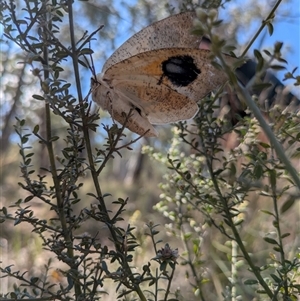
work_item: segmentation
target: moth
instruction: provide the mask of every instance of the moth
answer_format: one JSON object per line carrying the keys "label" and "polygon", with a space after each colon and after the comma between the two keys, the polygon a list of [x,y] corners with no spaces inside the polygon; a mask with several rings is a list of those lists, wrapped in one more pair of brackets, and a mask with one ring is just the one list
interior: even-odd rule
{"label": "moth", "polygon": [[96,79],[92,79],[92,98],[103,109],[108,111],[114,120],[124,125],[126,116],[131,112],[130,116],[125,125],[132,132],[150,137],[157,136],[157,132],[152,125],[161,125],[191,119],[197,114],[198,110],[197,102],[203,98],[209,93],[225,83],[227,79],[226,75],[212,66],[209,50],[199,49],[201,38],[191,34],[195,12],[187,12],[171,16],[154,23],[135,34],[117,49],[109,58],[104,65],[101,73],[97,75]]}

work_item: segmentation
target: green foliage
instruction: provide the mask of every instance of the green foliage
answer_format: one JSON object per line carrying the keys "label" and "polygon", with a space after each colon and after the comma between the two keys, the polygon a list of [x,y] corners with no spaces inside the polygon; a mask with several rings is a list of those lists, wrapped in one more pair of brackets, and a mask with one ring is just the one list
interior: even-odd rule
{"label": "green foliage", "polygon": [[[238,275],[248,277],[245,269],[249,269],[256,279],[233,280],[233,275],[227,278],[231,284],[231,293],[225,299],[242,297],[246,298],[243,285],[250,285],[255,287],[257,294],[268,295],[259,300],[281,300],[286,297],[296,300],[300,290],[295,279],[299,279],[300,263],[297,249],[290,259],[285,255],[290,252],[284,241],[291,233],[282,233],[282,228],[285,221],[284,215],[295,203],[299,196],[293,194],[295,186],[282,164],[275,155],[272,146],[268,142],[262,143],[254,139],[257,135],[257,125],[252,119],[247,118],[234,129],[240,134],[241,144],[225,158],[221,142],[226,132],[226,126],[220,118],[214,117],[213,104],[217,99],[211,98],[201,102],[199,114],[196,119],[197,125],[179,124],[174,132],[174,137],[166,160],[163,154],[158,155],[153,148],[148,147],[143,150],[170,170],[160,187],[162,191],[161,200],[154,208],[170,219],[169,230],[175,237],[180,237],[185,247],[184,258],[181,264],[190,266],[191,275],[187,272],[187,279],[192,277],[191,284],[196,294],[202,291],[206,293],[205,287],[209,281],[203,268],[205,264],[205,246],[204,241],[208,231],[213,225],[226,240],[224,250],[231,264],[235,266]],[[243,240],[249,226],[249,217],[248,212],[253,194],[264,196],[263,203],[269,198],[273,204],[273,211],[261,210],[262,214],[272,215],[272,224],[265,237],[255,237],[270,245],[270,254],[265,259],[268,265],[258,266],[252,255],[256,251]],[[283,143],[297,145],[300,141],[286,134],[286,127],[292,130],[299,121],[297,114],[293,114],[284,124],[277,134]],[[183,150],[183,145],[187,145],[191,153],[188,157]],[[234,261],[234,252],[239,252],[235,256],[238,260]],[[219,235],[217,240],[223,239]]]}
{"label": "green foliage", "polygon": [[[193,124],[180,123],[176,126],[168,154],[147,146],[144,151],[164,169],[164,181],[160,184],[161,200],[154,207],[168,222],[166,228],[170,241],[162,246],[162,227],[155,222],[147,222],[146,230],[126,221],[129,199],[118,198],[106,192],[105,171],[111,162],[133,148],[133,144],[140,139],[128,140],[123,127],[103,125],[103,140],[100,146],[94,147],[92,134],[99,129],[99,115],[95,113],[89,100],[90,90],[84,95],[80,73],[88,70],[94,75],[93,52],[89,45],[102,26],[91,32],[76,36],[74,11],[72,2],[25,1],[21,3],[2,0],[3,8],[1,22],[4,28],[4,37],[9,41],[13,41],[26,55],[23,59],[24,70],[29,67],[38,84],[38,90],[32,93],[32,102],[36,101],[42,113],[41,124],[36,124],[29,113],[25,118],[16,118],[15,131],[18,142],[20,180],[16,180],[22,192],[17,201],[12,199],[0,209],[0,221],[2,225],[24,226],[26,249],[45,252],[43,268],[23,271],[9,262],[1,262],[1,280],[9,279],[9,289],[0,300],[93,300],[106,299],[106,294],[115,292],[117,300],[216,300],[215,286],[220,283],[223,300],[237,300],[255,297],[259,300],[296,300],[300,293],[300,257],[294,230],[284,228],[287,217],[300,199],[297,184],[291,168],[281,157],[273,143],[257,140],[258,122],[247,116],[233,128],[224,120],[216,116],[218,97],[223,94],[222,90],[201,102],[199,114]],[[283,146],[291,151],[291,157],[299,158],[299,117],[296,112],[288,115],[275,106],[269,112],[272,130]],[[231,51],[235,48],[213,34],[213,29],[221,24],[215,11],[198,10],[197,15],[205,26],[196,26],[195,32],[207,34],[213,42],[212,52],[220,58],[214,65],[227,72],[233,86],[238,83],[236,77],[222,59],[222,50]],[[281,54],[282,44],[276,43],[273,52],[265,51],[269,61],[256,49],[254,54],[258,62],[257,73],[263,72],[269,68],[280,69],[285,62]],[[224,153],[224,136],[233,131],[239,135],[240,145],[228,153]],[[254,221],[271,218],[264,228],[250,223],[256,213],[261,218]],[[70,41],[62,40],[61,24],[68,24]],[[273,11],[263,24],[273,34]],[[263,201],[260,212],[255,212],[251,203],[257,198]],[[257,78],[251,85],[259,92],[266,88]],[[294,79],[297,86],[299,79],[294,70],[286,74],[286,79]],[[217,8],[222,1],[204,1],[204,6]],[[53,125],[57,120],[63,129],[59,135]],[[43,149],[43,160],[38,161],[37,148]],[[255,255],[262,250],[256,246],[261,244],[267,251]],[[180,288],[173,287],[180,275]],[[236,67],[244,60],[242,55],[236,62]],[[188,285],[182,284],[183,274]],[[45,208],[41,214],[38,210],[39,206]],[[269,200],[273,206],[264,205]],[[256,229],[255,235],[250,231]]]}

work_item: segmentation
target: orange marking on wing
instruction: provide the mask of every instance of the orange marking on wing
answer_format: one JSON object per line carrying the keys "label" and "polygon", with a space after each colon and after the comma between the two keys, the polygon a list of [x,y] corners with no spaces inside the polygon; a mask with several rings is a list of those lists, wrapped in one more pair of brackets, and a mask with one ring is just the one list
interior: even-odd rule
{"label": "orange marking on wing", "polygon": [[162,69],[161,65],[162,61],[161,59],[158,59],[156,60],[150,64],[147,64],[144,68],[143,66],[143,71],[145,71],[145,73],[154,76],[161,76],[162,74]]}

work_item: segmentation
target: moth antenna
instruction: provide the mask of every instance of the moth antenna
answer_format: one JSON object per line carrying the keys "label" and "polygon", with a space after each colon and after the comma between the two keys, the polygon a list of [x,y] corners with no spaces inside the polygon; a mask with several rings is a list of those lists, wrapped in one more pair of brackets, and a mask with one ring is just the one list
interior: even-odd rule
{"label": "moth antenna", "polygon": [[[88,67],[90,70],[94,78],[98,78],[96,76],[96,72],[94,63],[92,54],[89,54],[91,63],[90,65],[88,61]],[[89,48],[91,48],[91,44],[89,40]]]}

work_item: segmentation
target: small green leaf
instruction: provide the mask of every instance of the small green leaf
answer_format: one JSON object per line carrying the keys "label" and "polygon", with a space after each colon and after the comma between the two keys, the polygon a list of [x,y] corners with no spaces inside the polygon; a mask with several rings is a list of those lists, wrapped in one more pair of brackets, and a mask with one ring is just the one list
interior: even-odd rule
{"label": "small green leaf", "polygon": [[253,84],[253,89],[261,92],[262,91],[265,89],[266,89],[272,86],[272,84],[270,83],[257,83]]}
{"label": "small green leaf", "polygon": [[276,187],[276,172],[273,168],[273,170],[269,170],[270,180],[271,187]]}
{"label": "small green leaf", "polygon": [[244,219],[240,219],[233,224],[236,226],[237,226],[243,223],[244,221]]}
{"label": "small green leaf", "polygon": [[282,239],[286,237],[290,236],[290,233],[285,233],[282,235],[281,236]]}
{"label": "small green leaf", "polygon": [[33,98],[39,100],[44,100],[44,97],[43,96],[34,94],[35,95],[32,95]]}
{"label": "small green leaf", "polygon": [[79,59],[78,58],[79,65],[80,63],[83,67],[88,68],[87,64],[81,60]]}
{"label": "small green leaf", "polygon": [[211,63],[215,69],[216,68],[218,70],[224,71],[223,70],[223,69],[221,65],[214,61],[211,62]]}
{"label": "small green leaf", "polygon": [[24,20],[18,20],[16,21],[19,25],[20,24],[28,25],[28,23]]}
{"label": "small green leaf", "polygon": [[254,169],[253,173],[256,179],[260,179],[262,177],[263,173],[263,169],[261,165],[259,164],[257,164]]}
{"label": "small green leaf", "polygon": [[264,213],[275,217],[275,215],[269,211],[265,210],[259,210]]}
{"label": "small green leaf", "polygon": [[272,36],[273,32],[274,32],[274,28],[272,24],[272,23],[269,22],[265,25],[267,25],[268,31],[270,36]]}
{"label": "small green leaf", "polygon": [[30,280],[31,284],[36,284],[34,283],[38,282],[39,278],[37,277],[32,277]]}
{"label": "small green leaf", "polygon": [[94,52],[92,49],[88,48],[83,48],[80,52],[79,54],[81,55],[82,54],[93,54]]}
{"label": "small green leaf", "polygon": [[277,58],[278,61],[285,64],[289,64],[288,63],[285,59],[281,58]]}
{"label": "small green leaf", "polygon": [[188,240],[190,237],[191,239],[192,233],[190,232],[186,233],[185,233],[183,237],[184,237],[184,240]]}
{"label": "small green leaf", "polygon": [[2,207],[2,212],[3,210],[4,215],[7,215],[7,208],[6,207]]}
{"label": "small green leaf", "polygon": [[282,206],[280,210],[281,214],[285,213],[288,210],[294,205],[296,199],[295,198],[291,198],[287,200]]}
{"label": "small green leaf", "polygon": [[274,46],[274,53],[277,54],[275,53],[280,53],[281,49],[283,45],[283,43],[281,42],[276,42]]}
{"label": "small green leaf", "polygon": [[281,65],[273,65],[269,67],[272,69],[278,71],[282,70],[286,70],[286,67]]}
{"label": "small green leaf", "polygon": [[33,199],[34,196],[30,195],[31,196],[27,196],[24,200],[24,203],[28,202]]}
{"label": "small green leaf", "polygon": [[292,73],[288,72],[284,74],[284,79],[282,80],[292,79],[293,77]]}
{"label": "small green leaf", "polygon": [[109,273],[107,265],[105,261],[102,261],[101,263],[101,267],[102,269],[106,274]]}
{"label": "small green leaf", "polygon": [[52,138],[51,136],[50,142],[53,142],[59,140],[59,136],[53,136]]}
{"label": "small green leaf", "polygon": [[274,274],[270,274],[273,279],[274,279],[276,283],[281,283],[282,281],[278,276]]}
{"label": "small green leaf", "polygon": [[264,52],[267,56],[271,56],[271,53],[267,50],[263,50]]}
{"label": "small green leaf", "polygon": [[165,271],[167,266],[167,262],[165,261],[163,261],[160,265],[160,271]]}
{"label": "small green leaf", "polygon": [[218,20],[216,21],[215,21],[211,24],[215,27],[216,27],[220,26],[223,22],[223,20]]}
{"label": "small green leaf", "polygon": [[274,247],[273,250],[275,250],[277,252],[282,252],[282,249],[279,247]]}
{"label": "small green leaf", "polygon": [[19,225],[17,224],[21,223],[21,220],[20,219],[16,219],[14,223],[14,226]]}
{"label": "small green leaf", "polygon": [[67,288],[68,290],[72,289],[73,285],[74,287],[74,282],[71,275],[69,274],[67,274],[67,280],[68,284]]}
{"label": "small green leaf", "polygon": [[10,292],[10,296],[13,300],[17,300],[17,296],[13,291],[11,294]]}
{"label": "small green leaf", "polygon": [[267,143],[263,142],[259,142],[259,143],[262,147],[266,149],[270,148],[270,145]]}
{"label": "small green leaf", "polygon": [[264,237],[263,239],[267,242],[271,244],[275,244],[278,245],[277,241],[269,237]]}
{"label": "small green leaf", "polygon": [[261,51],[259,51],[256,49],[254,49],[254,56],[256,57],[258,61],[264,58],[262,56],[260,52]]}
{"label": "small green leaf", "polygon": [[244,281],[244,284],[247,285],[253,285],[258,284],[258,280],[254,279],[248,279]]}

